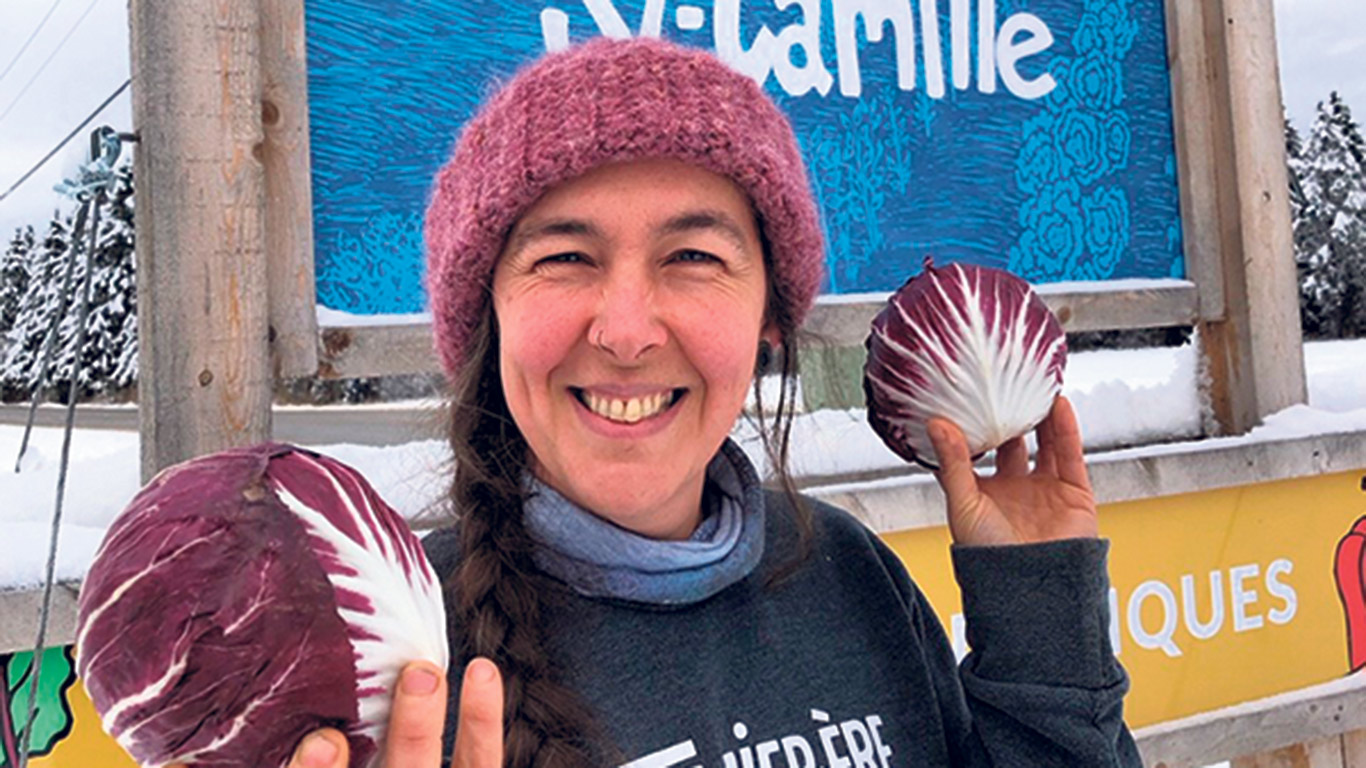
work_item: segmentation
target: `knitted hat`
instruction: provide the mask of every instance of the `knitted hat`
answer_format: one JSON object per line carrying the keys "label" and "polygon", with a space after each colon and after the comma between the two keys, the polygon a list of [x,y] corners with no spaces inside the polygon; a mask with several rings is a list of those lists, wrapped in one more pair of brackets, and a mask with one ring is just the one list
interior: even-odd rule
{"label": "knitted hat", "polygon": [[464,128],[451,160],[440,170],[426,215],[427,285],[432,312],[436,349],[449,376],[463,364],[469,338],[487,307],[491,275],[506,238],[517,219],[549,189],[604,164],[647,158],[675,158],[729,178],[748,194],[769,247],[778,310],[799,326],[813,302],[823,275],[823,247],[817,212],[793,132],[785,117],[753,80],[733,71],[708,52],[646,37],[625,41],[599,38],[565,51],[549,54],[517,73]]}

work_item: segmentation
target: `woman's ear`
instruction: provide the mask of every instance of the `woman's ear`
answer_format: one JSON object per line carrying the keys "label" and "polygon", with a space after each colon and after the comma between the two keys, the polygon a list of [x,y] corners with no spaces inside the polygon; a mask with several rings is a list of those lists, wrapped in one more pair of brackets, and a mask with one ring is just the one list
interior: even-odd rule
{"label": "woman's ear", "polygon": [[775,324],[768,324],[761,332],[756,356],[755,375],[762,376],[768,373],[775,359],[776,352],[781,348],[781,335]]}
{"label": "woman's ear", "polygon": [[768,343],[771,348],[776,350],[782,347],[782,335],[776,322],[768,321],[761,330],[760,340]]}

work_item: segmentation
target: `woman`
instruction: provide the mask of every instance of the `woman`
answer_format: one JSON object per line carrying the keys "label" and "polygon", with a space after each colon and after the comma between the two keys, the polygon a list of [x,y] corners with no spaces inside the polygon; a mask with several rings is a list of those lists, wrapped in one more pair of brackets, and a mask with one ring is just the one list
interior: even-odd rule
{"label": "woman", "polygon": [[[704,53],[653,40],[597,41],[545,58],[516,75],[469,125],[437,183],[427,220],[428,274],[438,352],[454,383],[450,437],[457,468],[451,493],[459,522],[425,542],[434,565],[447,582],[453,646],[451,685],[427,664],[410,665],[398,686],[385,751],[388,768],[605,765],[843,766],[1140,765],[1120,712],[1127,681],[1108,644],[1104,558],[1075,419],[1062,398],[1038,430],[1039,453],[1032,471],[1021,439],[1000,448],[994,477],[976,477],[959,430],[943,420],[932,423],[972,652],[959,672],[941,626],[895,556],[852,517],[796,495],[785,472],[796,334],[820,284],[823,257],[817,216],[790,126],[757,86]],[[762,426],[782,492],[764,491],[744,454],[728,439],[756,377],[776,357],[785,385],[774,423]],[[300,744],[295,766],[345,766],[345,739],[322,730]]]}

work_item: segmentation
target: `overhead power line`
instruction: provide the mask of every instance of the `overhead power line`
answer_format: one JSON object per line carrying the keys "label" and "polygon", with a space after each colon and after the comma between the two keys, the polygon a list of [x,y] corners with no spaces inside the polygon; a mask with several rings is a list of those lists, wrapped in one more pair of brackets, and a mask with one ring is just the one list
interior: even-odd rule
{"label": "overhead power line", "polygon": [[0,123],[12,111],[46,67],[61,50],[76,30],[99,2],[99,0],[93,0],[54,49],[38,68],[0,116]]}
{"label": "overhead power line", "polygon": [[3,72],[0,72],[0,82],[2,82],[42,29],[63,0],[55,0],[47,12],[39,23],[5,68]]}
{"label": "overhead power line", "polygon": [[0,203],[5,199],[25,182],[84,128],[131,84],[131,78],[121,85],[108,97],[86,118],[32,168],[0,196]]}

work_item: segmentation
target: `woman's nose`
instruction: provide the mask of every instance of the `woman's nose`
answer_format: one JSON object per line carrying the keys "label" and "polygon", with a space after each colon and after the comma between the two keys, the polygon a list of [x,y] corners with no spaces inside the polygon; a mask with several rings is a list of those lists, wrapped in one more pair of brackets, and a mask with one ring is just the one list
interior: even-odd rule
{"label": "woman's nose", "polygon": [[660,319],[655,295],[648,280],[634,274],[609,279],[604,285],[599,308],[588,330],[588,340],[595,347],[624,362],[635,361],[651,350],[664,344],[668,335]]}

